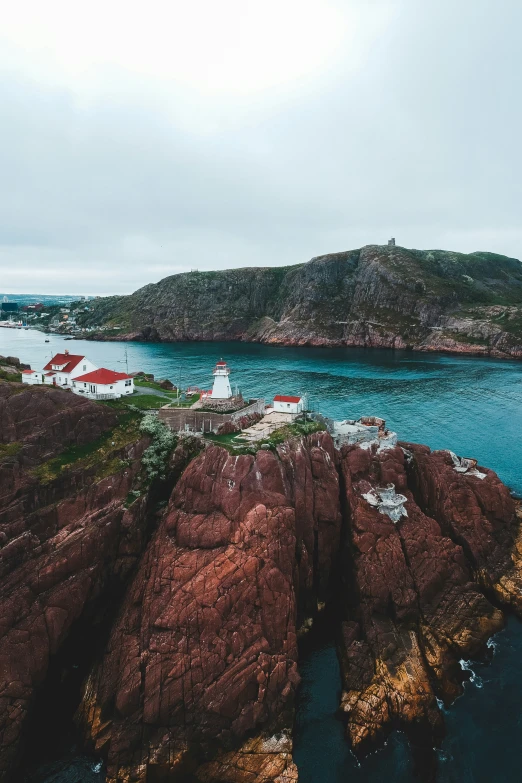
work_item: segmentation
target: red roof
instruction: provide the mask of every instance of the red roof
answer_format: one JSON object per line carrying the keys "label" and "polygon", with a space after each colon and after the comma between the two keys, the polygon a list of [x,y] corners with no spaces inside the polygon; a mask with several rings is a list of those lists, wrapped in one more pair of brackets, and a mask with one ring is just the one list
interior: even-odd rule
{"label": "red roof", "polygon": [[222,361],[218,362],[217,361],[217,366],[226,366],[226,362]]}
{"label": "red roof", "polygon": [[295,396],[276,395],[274,398],[274,402],[298,403],[301,401],[301,397]]}
{"label": "red roof", "polygon": [[45,373],[45,377],[50,377],[56,375],[56,372],[52,371],[53,372],[49,372]]}
{"label": "red roof", "polygon": [[104,368],[99,368],[99,369],[78,377],[73,380],[77,381],[95,383],[106,385],[117,382],[117,381],[131,378],[132,377],[124,373],[117,372]]}
{"label": "red roof", "polygon": [[36,372],[35,370],[27,369],[26,369],[22,371],[22,374],[32,374]]}
{"label": "red roof", "polygon": [[52,370],[52,365],[64,366],[62,372],[69,373],[86,357],[78,355],[59,353],[54,356],[43,369],[46,370]]}

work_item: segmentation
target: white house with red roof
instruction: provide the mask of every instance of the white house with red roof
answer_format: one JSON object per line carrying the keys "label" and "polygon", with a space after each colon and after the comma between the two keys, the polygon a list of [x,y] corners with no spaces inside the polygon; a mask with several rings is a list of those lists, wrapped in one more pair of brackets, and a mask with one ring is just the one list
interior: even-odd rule
{"label": "white house with red roof", "polygon": [[305,405],[305,401],[302,396],[298,396],[276,395],[274,398],[273,407],[274,411],[282,413],[288,413],[297,414],[303,412]]}
{"label": "white house with red roof", "polygon": [[42,373],[34,370],[26,369],[22,371],[22,382],[27,384],[34,385],[42,384]]}
{"label": "white house with red roof", "polygon": [[49,384],[68,387],[72,387],[73,380],[79,376],[93,371],[97,369],[96,365],[84,356],[71,354],[66,350],[62,353],[57,354],[44,366],[44,383]]}
{"label": "white house with red roof", "polygon": [[91,399],[111,399],[133,394],[134,390],[133,378],[125,373],[117,372],[104,368],[99,368],[77,377],[72,381],[72,391],[77,394],[86,396]]}

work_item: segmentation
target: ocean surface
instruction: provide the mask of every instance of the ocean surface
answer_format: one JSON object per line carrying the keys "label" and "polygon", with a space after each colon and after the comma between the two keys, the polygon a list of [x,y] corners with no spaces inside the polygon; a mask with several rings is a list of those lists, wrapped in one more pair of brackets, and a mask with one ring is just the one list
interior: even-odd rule
{"label": "ocean surface", "polygon": [[[362,415],[381,415],[400,438],[426,444],[433,448],[449,448],[462,456],[473,457],[496,472],[513,491],[522,496],[522,362],[410,352],[357,349],[292,348],[236,343],[137,344],[72,341],[51,334],[46,345],[44,334],[30,330],[0,331],[0,355],[15,355],[35,369],[41,368],[55,352],[66,350],[87,355],[95,364],[121,370],[153,372],[157,378],[169,377],[175,384],[211,387],[213,366],[221,357],[230,364],[232,387],[238,386],[244,396],[264,396],[268,401],[275,394],[307,394],[312,408],[334,418],[357,418]],[[494,652],[491,664],[469,663],[474,673],[463,694],[446,712],[447,736],[439,752],[437,780],[443,783],[486,783],[522,780],[519,750],[522,740],[522,625],[513,617],[491,645]],[[384,748],[358,764],[343,739],[343,726],[335,717],[340,691],[340,675],[332,641],[326,638],[309,646],[299,667],[304,681],[299,694],[296,729],[295,759],[300,771],[300,783],[381,783],[412,783],[417,780],[406,740],[400,733],[392,735]],[[63,768],[48,776],[30,778],[38,782],[68,783],[72,768]],[[89,780],[103,780],[103,771],[94,770]]]}
{"label": "ocean surface", "polygon": [[3,301],[4,297],[7,297],[8,301],[13,303],[17,303],[20,307],[25,305],[41,303],[48,306],[55,305],[67,305],[74,301],[78,301],[81,296],[63,295],[48,295],[26,294],[5,294],[0,292],[0,301]]}

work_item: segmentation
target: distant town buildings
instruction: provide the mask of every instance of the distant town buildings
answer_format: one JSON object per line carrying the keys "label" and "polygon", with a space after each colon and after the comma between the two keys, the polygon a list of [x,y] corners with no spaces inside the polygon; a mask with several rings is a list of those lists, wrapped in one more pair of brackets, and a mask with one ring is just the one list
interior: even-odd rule
{"label": "distant town buildings", "polygon": [[395,238],[392,238],[388,240],[388,246],[394,246],[396,245],[396,241]]}

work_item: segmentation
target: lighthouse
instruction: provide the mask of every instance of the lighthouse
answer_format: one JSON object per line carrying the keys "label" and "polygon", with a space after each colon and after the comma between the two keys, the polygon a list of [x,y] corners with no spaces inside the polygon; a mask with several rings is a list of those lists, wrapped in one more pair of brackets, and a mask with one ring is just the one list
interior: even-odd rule
{"label": "lighthouse", "polygon": [[221,359],[217,364],[213,372],[214,378],[213,388],[211,396],[212,400],[227,399],[232,398],[232,392],[229,379],[230,370],[225,362]]}

